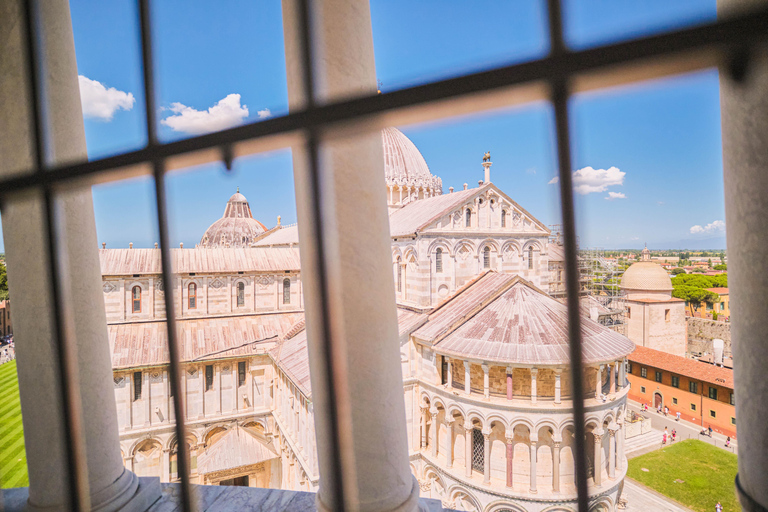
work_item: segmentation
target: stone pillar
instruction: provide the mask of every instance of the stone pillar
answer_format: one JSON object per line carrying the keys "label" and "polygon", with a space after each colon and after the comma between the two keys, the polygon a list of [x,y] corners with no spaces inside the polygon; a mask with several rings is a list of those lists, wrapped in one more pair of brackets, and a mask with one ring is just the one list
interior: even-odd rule
{"label": "stone pillar", "polygon": [[536,405],[537,402],[537,380],[538,368],[531,368],[530,373],[531,371],[531,402]]}
{"label": "stone pillar", "polygon": [[[384,177],[384,162],[380,130],[357,129],[320,140],[317,181],[313,181],[304,145],[292,148],[299,234],[302,241],[301,259],[310,371],[315,409],[315,426],[318,449],[320,481],[317,500],[318,511],[343,509],[342,496],[336,496],[332,482],[335,458],[328,441],[336,430],[346,507],[371,512],[395,510],[410,512],[418,507],[419,484],[410,472],[394,281],[391,269],[391,243]],[[311,28],[310,33],[314,75],[314,100],[320,104],[365,94],[376,94],[377,85],[369,2],[365,0],[323,0],[309,4]],[[300,3],[296,0],[282,0],[282,8],[289,111],[301,110],[307,103],[302,67]],[[342,383],[336,388],[337,424],[333,425],[329,380]],[[327,327],[333,364],[333,376],[324,356],[327,318],[334,318]],[[320,259],[313,241],[321,241],[324,258]],[[347,264],[354,253],[355,265]],[[325,274],[327,282],[319,280]]]}
{"label": "stone pillar", "polygon": [[602,434],[594,433],[595,446],[594,447],[594,482],[596,486],[600,486],[602,482],[602,471],[603,467],[602,456]]}
{"label": "stone pillar", "polygon": [[438,450],[438,436],[439,426],[437,420],[438,411],[435,407],[430,410],[431,418],[431,438],[430,442],[431,446],[431,454],[434,459],[437,456]]}
{"label": "stone pillar", "polygon": [[610,479],[615,479],[616,457],[616,429],[609,429],[609,452],[608,471],[608,475]]}
{"label": "stone pillar", "polygon": [[556,368],[555,373],[555,393],[554,404],[561,404],[561,370]]}
{"label": "stone pillar", "polygon": [[162,456],[162,482],[170,482],[170,449],[163,449]]}
{"label": "stone pillar", "polygon": [[533,438],[532,437],[530,445],[530,492],[534,494],[537,493],[537,439]]}
{"label": "stone pillar", "polygon": [[465,372],[465,393],[468,395],[472,394],[471,393],[471,375],[470,368],[471,366],[469,361],[464,361],[463,364],[464,364]]}
{"label": "stone pillar", "polygon": [[618,428],[616,436],[617,446],[617,457],[616,466],[620,471],[623,467],[624,451],[624,440],[625,432],[623,428],[623,421],[618,424]]}
{"label": "stone pillar", "polygon": [[489,367],[487,364],[482,364],[481,367],[483,371],[484,376],[483,378],[484,396],[485,400],[490,398]]}
{"label": "stone pillar", "polygon": [[420,448],[426,448],[428,444],[427,433],[427,429],[429,418],[429,408],[425,406],[426,407],[420,407],[420,411],[422,415],[422,421],[423,427],[421,431],[421,443]]}
{"label": "stone pillar", "polygon": [[602,374],[604,366],[600,365],[596,367],[597,371],[596,375],[595,392],[595,398],[600,401],[602,392]]}
{"label": "stone pillar", "polygon": [[513,397],[513,368],[509,365],[507,368],[506,382],[507,388],[507,399],[512,401]]}
{"label": "stone pillar", "polygon": [[[61,274],[65,282],[63,289],[77,364],[82,417],[81,429],[87,466],[91,509],[102,511],[146,509],[160,494],[158,480],[141,480],[125,468],[120,454],[116,405],[94,214],[90,184],[72,184],[55,197],[56,218],[61,227],[60,254],[65,255]],[[51,311],[53,307],[47,263],[46,241],[43,237],[44,209],[42,195],[33,190],[9,198],[3,203],[2,218],[10,293],[13,298],[13,324],[16,341],[17,367],[29,478],[28,505],[30,509],[64,509],[67,494],[65,478],[67,474],[59,374],[59,360]],[[42,130],[50,136],[46,159],[51,165],[87,160],[73,35],[68,0],[47,0],[38,4],[44,70],[42,74],[47,126]],[[6,129],[0,130],[0,176],[6,177],[21,173],[32,167],[33,141],[27,57],[24,47],[25,34],[21,0],[3,0],[0,4],[0,33],[3,39],[3,57],[0,61],[0,116]]]}
{"label": "stone pillar", "polygon": [[214,376],[216,389],[215,390],[215,413],[219,416],[222,412],[222,368],[220,364],[214,364]]}
{"label": "stone pillar", "polygon": [[560,462],[560,455],[561,441],[554,441],[553,446],[553,491],[556,493],[560,491],[560,468],[559,470]]}
{"label": "stone pillar", "polygon": [[611,363],[609,367],[610,368],[609,381],[609,391],[610,395],[615,395],[616,389],[616,363]]}
{"label": "stone pillar", "polygon": [[[473,432],[474,428],[470,425],[468,428],[465,424],[464,431],[465,429],[465,476],[469,479],[472,475],[472,459],[473,449],[472,445],[473,441]],[[465,422],[467,421],[465,418]]]}
{"label": "stone pillar", "polygon": [[151,412],[152,414],[151,405],[151,378],[150,371],[146,369],[142,374],[143,383],[141,400],[142,399],[144,415],[144,425],[149,426],[152,421]]}
{"label": "stone pillar", "polygon": [[506,436],[506,486],[511,488],[513,485],[514,456],[514,436]]}
{"label": "stone pillar", "polygon": [[453,465],[453,428],[454,418],[446,413],[445,419],[446,431],[444,450],[446,454],[446,467],[451,468]]}
{"label": "stone pillar", "polygon": [[443,356],[447,366],[447,376],[446,383],[448,387],[452,387],[452,363],[451,359],[445,356]]}
{"label": "stone pillar", "polygon": [[619,380],[618,387],[620,390],[624,388],[625,384],[626,376],[626,358],[624,358],[620,361],[619,372]]}
{"label": "stone pillar", "polygon": [[490,440],[491,430],[483,430],[482,432],[484,439],[484,474],[483,483],[490,484],[490,474],[491,470],[490,461]]}

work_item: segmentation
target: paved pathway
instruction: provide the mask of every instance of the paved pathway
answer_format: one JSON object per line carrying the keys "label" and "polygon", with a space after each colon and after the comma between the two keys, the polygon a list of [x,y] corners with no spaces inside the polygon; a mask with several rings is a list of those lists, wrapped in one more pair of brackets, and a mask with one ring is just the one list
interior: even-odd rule
{"label": "paved pathway", "polygon": [[692,512],[690,509],[635,481],[629,478],[625,478],[622,497],[627,499],[627,505],[625,509],[628,512]]}
{"label": "paved pathway", "polygon": [[[699,425],[684,420],[676,421],[674,416],[670,412],[669,416],[659,415],[656,411],[649,408],[646,415],[651,417],[652,428],[663,431],[666,426],[671,434],[672,428],[677,430],[677,440],[694,439],[698,439],[733,453],[737,453],[737,443],[733,438],[729,448],[725,447],[726,436],[714,432],[712,438],[698,434],[703,428]],[[640,412],[640,404],[636,402],[627,400],[628,407],[636,412]]]}

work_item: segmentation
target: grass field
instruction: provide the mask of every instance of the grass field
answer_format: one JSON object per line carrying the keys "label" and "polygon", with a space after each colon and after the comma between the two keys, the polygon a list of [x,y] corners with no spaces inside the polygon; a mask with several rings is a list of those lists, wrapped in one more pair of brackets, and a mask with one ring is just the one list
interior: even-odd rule
{"label": "grass field", "polygon": [[737,471],[737,456],[708,444],[697,440],[686,440],[630,460],[627,473],[628,476],[698,512],[709,512],[714,510],[716,504],[719,500],[725,512],[741,511],[734,489],[734,482]]}
{"label": "grass field", "polygon": [[4,488],[28,486],[28,478],[19,393],[16,370],[16,362],[14,361],[0,365],[0,487]]}

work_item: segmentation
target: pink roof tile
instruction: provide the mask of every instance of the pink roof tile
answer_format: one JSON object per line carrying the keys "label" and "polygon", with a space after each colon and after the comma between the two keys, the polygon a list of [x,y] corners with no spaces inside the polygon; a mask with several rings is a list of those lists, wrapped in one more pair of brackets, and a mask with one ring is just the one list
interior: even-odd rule
{"label": "pink roof tile", "polygon": [[664,370],[698,380],[733,389],[734,385],[733,370],[694,360],[641,346],[637,346],[628,358],[631,362]]}

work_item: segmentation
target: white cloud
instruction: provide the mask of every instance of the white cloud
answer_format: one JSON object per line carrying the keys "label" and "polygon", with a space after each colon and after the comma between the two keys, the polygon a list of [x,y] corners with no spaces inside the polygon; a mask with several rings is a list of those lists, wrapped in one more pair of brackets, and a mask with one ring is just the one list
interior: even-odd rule
{"label": "white cloud", "polygon": [[636,237],[631,237],[630,240],[634,241],[639,240],[639,237],[635,236]]}
{"label": "white cloud", "polygon": [[237,94],[230,94],[205,111],[200,111],[177,102],[167,109],[174,113],[160,122],[176,131],[192,134],[199,134],[217,131],[236,126],[242,123],[244,119],[248,117],[249,113],[247,106],[240,104],[241,95]]}
{"label": "white cloud", "polygon": [[132,94],[121,91],[113,87],[108,88],[99,82],[80,75],[78,77],[82,108],[84,117],[100,119],[106,121],[111,121],[115,113],[118,109],[127,110],[131,110],[135,102],[135,98]]}
{"label": "white cloud", "polygon": [[559,177],[555,176],[547,183],[550,184],[557,184],[559,181]]}
{"label": "white cloud", "polygon": [[597,192],[605,192],[608,187],[622,185],[626,173],[621,171],[615,167],[611,167],[608,169],[594,169],[591,167],[586,167],[573,172],[573,183],[575,192],[584,195]]}
{"label": "white cloud", "polygon": [[529,168],[525,170],[526,174],[536,175],[537,174],[537,170],[534,168]]}
{"label": "white cloud", "polygon": [[271,112],[269,108],[267,108],[257,111],[257,114],[259,118],[266,118],[271,116]]}
{"label": "white cloud", "polygon": [[700,225],[695,225],[690,228],[690,234],[709,234],[723,232],[725,231],[725,222],[722,220],[716,220],[703,227]]}
{"label": "white cloud", "polygon": [[617,199],[623,199],[627,197],[624,193],[616,192],[611,191],[607,194],[609,195],[605,197],[605,199],[611,201]]}

